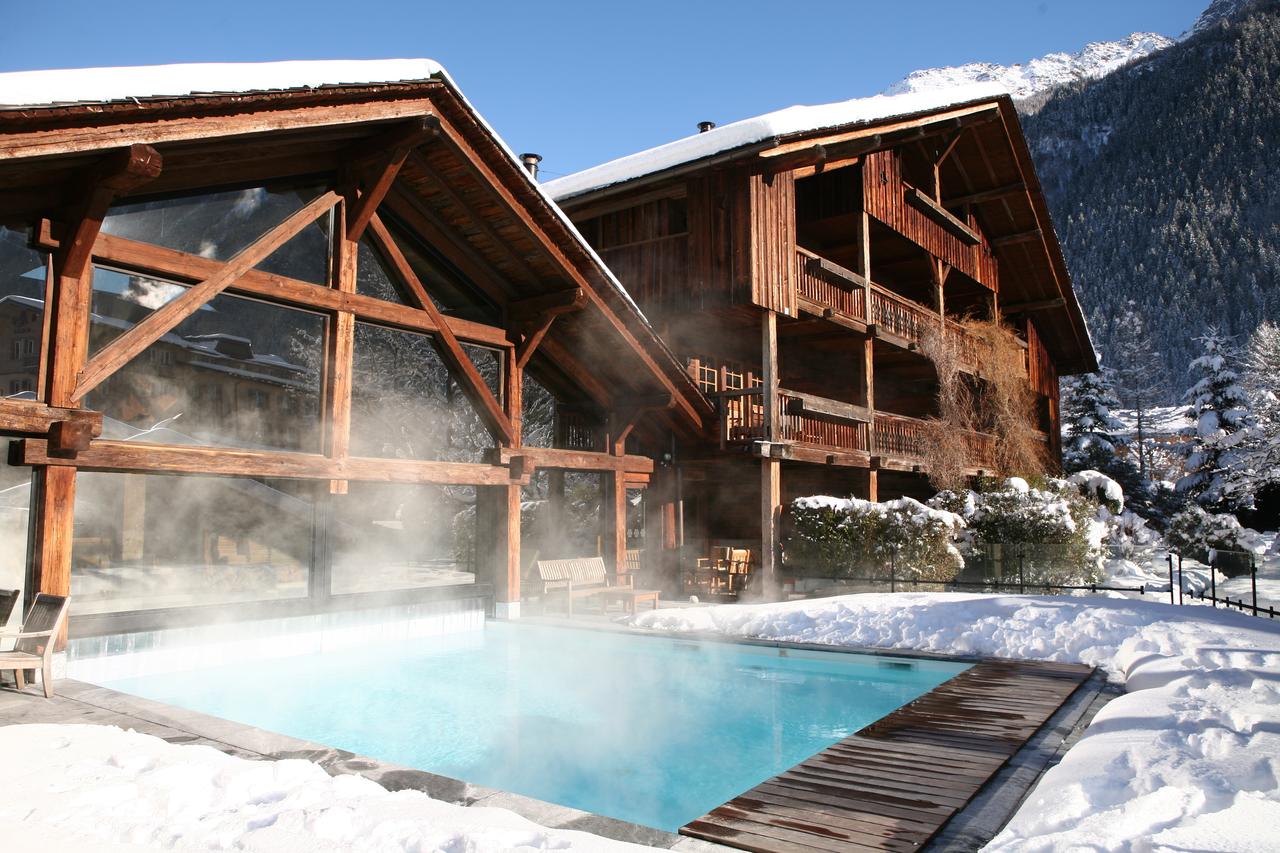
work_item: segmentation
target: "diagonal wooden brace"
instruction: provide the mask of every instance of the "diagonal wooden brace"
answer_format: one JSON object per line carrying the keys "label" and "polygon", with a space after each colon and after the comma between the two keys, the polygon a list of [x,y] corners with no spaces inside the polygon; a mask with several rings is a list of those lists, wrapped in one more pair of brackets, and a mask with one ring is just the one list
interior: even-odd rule
{"label": "diagonal wooden brace", "polygon": [[375,213],[369,222],[369,230],[380,250],[423,310],[438,327],[434,340],[438,343],[438,349],[450,372],[458,381],[463,392],[475,406],[481,419],[496,439],[505,446],[513,443],[514,430],[501,405],[483,379],[433,302],[426,290],[381,220]]}

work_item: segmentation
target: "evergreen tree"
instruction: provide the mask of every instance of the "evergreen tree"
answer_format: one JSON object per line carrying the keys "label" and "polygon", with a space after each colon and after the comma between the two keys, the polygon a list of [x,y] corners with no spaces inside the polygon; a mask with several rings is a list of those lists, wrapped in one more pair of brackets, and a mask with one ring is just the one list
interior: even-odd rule
{"label": "evergreen tree", "polygon": [[1192,361],[1189,370],[1198,379],[1184,396],[1190,406],[1186,417],[1195,423],[1191,440],[1186,444],[1188,473],[1176,484],[1179,492],[1195,498],[1203,506],[1218,509],[1249,508],[1252,504],[1250,485],[1252,475],[1245,446],[1252,424],[1249,412],[1249,400],[1240,376],[1232,366],[1239,362],[1239,354],[1233,350],[1228,339],[1219,334],[1215,326],[1198,339],[1202,348],[1201,355]]}
{"label": "evergreen tree", "polygon": [[1234,5],[1231,12],[1174,45],[1101,78],[1059,87],[1024,122],[1028,142],[1073,279],[1096,341],[1118,368],[1124,366],[1118,347],[1128,334],[1120,322],[1128,300],[1135,300],[1173,390],[1192,384],[1186,367],[1197,354],[1194,338],[1209,321],[1243,342],[1263,318],[1280,318],[1280,169],[1274,167],[1280,145],[1280,1]]}
{"label": "evergreen tree", "polygon": [[1249,434],[1244,443],[1247,467],[1255,473],[1251,491],[1255,493],[1263,489],[1280,487],[1280,326],[1265,320],[1251,336],[1245,355],[1245,387],[1250,396],[1252,423]]}
{"label": "evergreen tree", "polygon": [[1114,433],[1124,428],[1123,424],[1111,414],[1111,409],[1120,404],[1114,393],[1114,370],[1101,366],[1098,371],[1069,379],[1066,383],[1063,404],[1063,421],[1066,443],[1063,453],[1065,466],[1068,471],[1091,469],[1102,470],[1110,465],[1115,456],[1119,440]]}
{"label": "evergreen tree", "polygon": [[1149,478],[1149,452],[1146,446],[1146,428],[1149,410],[1168,394],[1161,354],[1153,345],[1149,329],[1135,301],[1129,299],[1116,323],[1113,337],[1115,341],[1113,352],[1117,366],[1115,375],[1117,395],[1125,407],[1134,411],[1136,420],[1136,454],[1140,476]]}

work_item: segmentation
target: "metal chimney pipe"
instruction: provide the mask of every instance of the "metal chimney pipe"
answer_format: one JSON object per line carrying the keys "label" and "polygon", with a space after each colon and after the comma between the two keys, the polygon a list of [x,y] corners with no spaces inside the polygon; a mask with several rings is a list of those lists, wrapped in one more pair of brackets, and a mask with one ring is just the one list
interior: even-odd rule
{"label": "metal chimney pipe", "polygon": [[711,121],[700,121],[697,125],[699,133],[705,133],[715,128],[716,126],[715,122]]}
{"label": "metal chimney pipe", "polygon": [[543,159],[541,155],[534,153],[524,153],[519,156],[522,163],[531,176],[536,180],[538,175],[539,163]]}

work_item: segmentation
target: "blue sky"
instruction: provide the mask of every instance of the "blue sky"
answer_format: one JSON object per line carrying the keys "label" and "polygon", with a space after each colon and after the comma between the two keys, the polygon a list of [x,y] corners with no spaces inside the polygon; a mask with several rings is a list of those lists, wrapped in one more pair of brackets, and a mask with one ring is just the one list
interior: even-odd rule
{"label": "blue sky", "polygon": [[546,176],[563,174],[689,134],[703,118],[723,123],[798,103],[822,103],[873,94],[916,68],[976,61],[1011,63],[1145,30],[1175,36],[1187,29],[1209,0],[898,0],[696,2],[692,0],[488,3],[477,0],[365,0],[358,2],[271,0],[127,0],[0,0],[0,71],[181,62],[430,57],[444,63],[472,101],[516,150],[542,152]]}

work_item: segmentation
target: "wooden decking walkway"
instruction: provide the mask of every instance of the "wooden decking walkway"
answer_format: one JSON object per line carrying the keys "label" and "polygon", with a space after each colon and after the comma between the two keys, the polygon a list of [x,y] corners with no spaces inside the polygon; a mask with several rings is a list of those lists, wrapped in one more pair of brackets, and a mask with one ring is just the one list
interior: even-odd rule
{"label": "wooden decking walkway", "polygon": [[1089,676],[1093,669],[1082,665],[1007,661],[982,661],[921,697],[778,776],[763,783],[681,828],[682,834],[760,853],[791,851],[912,851],[923,847],[1036,732]]}

